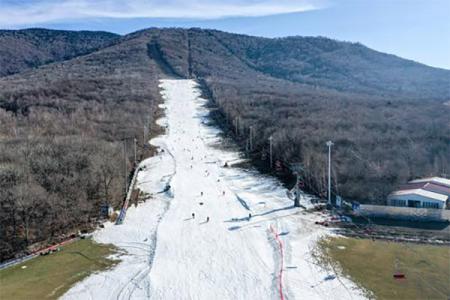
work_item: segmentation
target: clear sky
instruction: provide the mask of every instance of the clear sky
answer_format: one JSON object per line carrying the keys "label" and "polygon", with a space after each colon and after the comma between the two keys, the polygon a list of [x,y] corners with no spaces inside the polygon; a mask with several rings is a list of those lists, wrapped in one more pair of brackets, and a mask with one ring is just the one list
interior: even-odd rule
{"label": "clear sky", "polygon": [[450,0],[121,0],[0,0],[0,29],[13,29],[33,27],[80,30],[103,30],[123,34],[149,27],[194,27],[211,28],[233,32],[270,37],[279,37],[293,35],[321,36],[361,43],[380,51],[394,54],[432,66],[450,69]]}

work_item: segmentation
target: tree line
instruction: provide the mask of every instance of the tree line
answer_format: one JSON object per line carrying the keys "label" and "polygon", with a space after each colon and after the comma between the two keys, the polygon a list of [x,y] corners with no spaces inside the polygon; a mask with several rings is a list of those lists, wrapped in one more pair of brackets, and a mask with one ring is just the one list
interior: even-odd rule
{"label": "tree line", "polygon": [[[160,101],[158,82],[160,72],[156,64],[148,57],[147,50],[148,37],[138,36],[108,48],[64,62],[52,64],[11,76],[0,78],[0,261],[25,252],[34,244],[50,244],[79,231],[91,229],[101,216],[100,211],[103,205],[110,205],[116,209],[120,207],[124,198],[125,177],[130,175],[134,163],[133,138],[137,139],[138,158],[148,156],[151,150],[143,147],[145,133],[146,139],[160,129],[153,123],[160,113],[157,106]],[[124,155],[124,142],[129,150]]]}
{"label": "tree line", "polygon": [[[189,29],[161,30],[158,41],[165,60],[184,77],[191,76],[200,80],[207,91],[207,95],[219,110],[223,127],[229,129],[244,150],[248,147],[251,130],[253,147],[250,154],[258,165],[268,165],[269,139],[272,135],[274,159],[282,162],[285,167],[296,162],[304,167],[302,175],[306,190],[322,196],[326,190],[327,172],[327,149],[325,142],[331,139],[335,144],[332,150],[333,194],[338,194],[349,200],[356,200],[367,203],[384,203],[386,196],[399,185],[414,178],[426,176],[448,176],[450,172],[450,108],[445,102],[450,98],[450,90],[444,86],[450,81],[449,71],[434,69],[374,51],[357,44],[343,43],[323,38],[305,38],[269,39],[231,34],[211,30]],[[236,121],[239,128],[236,135]]]}

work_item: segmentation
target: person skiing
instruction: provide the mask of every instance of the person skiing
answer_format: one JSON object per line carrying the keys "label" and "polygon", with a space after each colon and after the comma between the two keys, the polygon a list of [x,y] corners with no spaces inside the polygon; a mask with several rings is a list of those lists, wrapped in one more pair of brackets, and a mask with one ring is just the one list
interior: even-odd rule
{"label": "person skiing", "polygon": [[193,211],[192,215],[192,219],[195,219],[195,213]]}
{"label": "person skiing", "polygon": [[207,222],[209,222],[210,219],[209,216],[207,216],[206,221]]}
{"label": "person skiing", "polygon": [[251,213],[249,213],[248,218],[248,220],[250,220],[252,216]]}
{"label": "person skiing", "polygon": [[203,196],[203,193],[202,190],[200,195]]}

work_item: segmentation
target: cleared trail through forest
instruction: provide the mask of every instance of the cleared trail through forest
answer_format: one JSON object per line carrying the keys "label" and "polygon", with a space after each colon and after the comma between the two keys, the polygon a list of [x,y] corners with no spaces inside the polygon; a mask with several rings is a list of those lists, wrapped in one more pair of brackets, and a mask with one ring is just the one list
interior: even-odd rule
{"label": "cleared trail through forest", "polygon": [[[125,221],[120,226],[108,225],[94,234],[97,241],[111,243],[127,252],[121,255],[122,262],[111,270],[91,276],[71,289],[64,297],[71,299],[79,299],[84,296],[95,295],[103,299],[332,299],[353,299],[362,298],[361,292],[347,279],[323,281],[331,273],[314,261],[312,252],[318,239],[328,231],[313,224],[320,216],[307,213],[302,208],[294,208],[292,201],[286,197],[286,189],[275,179],[260,174],[255,170],[224,167],[225,162],[240,159],[241,155],[236,149],[226,150],[220,147],[221,140],[219,128],[208,125],[207,100],[201,98],[197,83],[192,80],[161,80],[161,88],[166,116],[158,122],[167,128],[167,133],[151,141],[160,148],[160,154],[143,162],[146,167],[137,177],[138,188],[153,196],[146,203],[130,208]],[[170,179],[170,190],[160,193],[168,184]]]}

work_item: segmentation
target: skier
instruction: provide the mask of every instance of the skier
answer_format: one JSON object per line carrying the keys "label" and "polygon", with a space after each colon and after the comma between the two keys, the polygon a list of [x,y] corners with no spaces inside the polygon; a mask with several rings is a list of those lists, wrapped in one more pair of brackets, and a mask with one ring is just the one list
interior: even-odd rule
{"label": "skier", "polygon": [[251,213],[249,213],[248,218],[248,220],[250,220],[252,216]]}
{"label": "skier", "polygon": [[206,221],[207,222],[209,222],[210,219],[209,216],[207,216]]}
{"label": "skier", "polygon": [[168,192],[170,189],[171,187],[169,183],[164,189],[163,192]]}
{"label": "skier", "polygon": [[203,196],[203,192],[201,192],[201,196]]}
{"label": "skier", "polygon": [[223,191],[223,195],[225,195],[225,191]]}
{"label": "skier", "polygon": [[192,219],[195,219],[195,213],[192,213]]}

